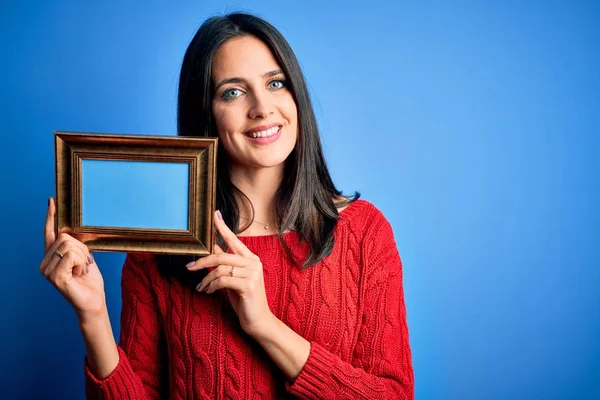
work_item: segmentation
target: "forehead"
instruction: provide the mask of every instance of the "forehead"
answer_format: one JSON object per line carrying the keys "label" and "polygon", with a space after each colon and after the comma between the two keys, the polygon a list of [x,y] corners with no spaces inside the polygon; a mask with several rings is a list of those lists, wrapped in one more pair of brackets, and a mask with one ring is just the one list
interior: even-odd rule
{"label": "forehead", "polygon": [[280,68],[268,46],[256,37],[247,35],[233,38],[224,43],[217,51],[213,57],[212,63],[211,74],[213,81],[218,81],[233,77],[248,78],[252,78]]}

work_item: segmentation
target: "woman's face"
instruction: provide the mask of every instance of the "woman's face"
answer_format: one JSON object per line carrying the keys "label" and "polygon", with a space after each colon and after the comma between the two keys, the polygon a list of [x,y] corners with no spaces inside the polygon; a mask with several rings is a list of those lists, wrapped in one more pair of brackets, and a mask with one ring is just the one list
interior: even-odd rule
{"label": "woman's face", "polygon": [[212,111],[215,119],[220,141],[229,156],[231,162],[251,168],[260,168],[282,166],[295,145],[297,137],[297,108],[291,93],[288,89],[285,76],[270,50],[262,41],[253,36],[242,36],[227,40],[213,56],[211,79],[215,89],[212,104]]}

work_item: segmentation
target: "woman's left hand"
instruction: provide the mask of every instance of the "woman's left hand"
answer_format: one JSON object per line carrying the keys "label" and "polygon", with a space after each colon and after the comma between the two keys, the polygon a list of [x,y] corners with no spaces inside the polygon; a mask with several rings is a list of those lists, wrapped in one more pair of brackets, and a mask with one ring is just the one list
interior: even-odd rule
{"label": "woman's left hand", "polygon": [[263,273],[263,266],[258,256],[252,253],[226,225],[219,211],[215,212],[215,226],[229,248],[233,254],[226,253],[216,244],[213,254],[200,259],[193,263],[188,264],[188,269],[193,271],[212,267],[216,267],[209,273],[205,277],[196,288],[200,292],[205,291],[210,294],[218,290],[225,289],[229,300],[240,321],[242,329],[251,336],[260,335],[269,329],[268,325],[272,322],[274,317],[269,308],[266,296]]}

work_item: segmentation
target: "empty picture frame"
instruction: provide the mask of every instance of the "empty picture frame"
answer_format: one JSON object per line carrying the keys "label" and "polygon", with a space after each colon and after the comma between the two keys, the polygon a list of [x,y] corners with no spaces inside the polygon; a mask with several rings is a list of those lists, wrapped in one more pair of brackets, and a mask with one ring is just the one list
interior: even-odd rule
{"label": "empty picture frame", "polygon": [[211,254],[215,235],[213,219],[215,209],[217,138],[125,135],[64,132],[56,131],[55,135],[57,234],[67,233],[84,243],[93,251],[146,252],[166,254],[184,254],[202,256]]}

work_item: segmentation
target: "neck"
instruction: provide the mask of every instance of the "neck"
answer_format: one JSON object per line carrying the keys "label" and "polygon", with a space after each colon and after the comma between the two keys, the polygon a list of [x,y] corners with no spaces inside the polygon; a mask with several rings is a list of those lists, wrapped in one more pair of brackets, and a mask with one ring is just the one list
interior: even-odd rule
{"label": "neck", "polygon": [[[263,223],[268,223],[272,225],[276,218],[276,214],[274,204],[275,194],[283,178],[283,165],[269,168],[253,168],[230,165],[229,172],[231,182],[246,195],[251,202],[254,209],[254,220]],[[242,199],[237,199],[241,217],[248,219],[252,217],[252,210],[247,203]],[[242,220],[242,224],[249,222]]]}

